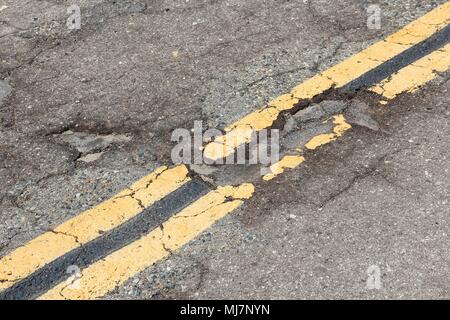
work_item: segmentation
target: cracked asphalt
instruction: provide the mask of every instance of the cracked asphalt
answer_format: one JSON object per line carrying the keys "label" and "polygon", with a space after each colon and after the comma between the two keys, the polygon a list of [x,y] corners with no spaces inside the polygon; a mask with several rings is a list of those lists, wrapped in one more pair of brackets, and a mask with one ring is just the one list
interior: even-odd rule
{"label": "cracked asphalt", "polygon": [[[0,256],[4,256],[28,241],[110,197],[160,166],[170,164],[171,134],[175,128],[192,128],[194,120],[202,120],[205,127],[221,129],[317,73],[326,69],[397,30],[445,1],[402,0],[376,1],[382,9],[381,30],[367,29],[367,2],[354,0],[262,1],[76,0],[82,11],[82,28],[76,32],[66,29],[67,9],[74,1],[0,0],[0,226]],[[377,298],[450,299],[449,210],[449,127],[450,75],[447,71],[417,92],[398,96],[386,107],[374,103],[370,96],[360,95],[343,101],[342,97],[331,97],[303,114],[285,118],[282,145],[293,145],[313,134],[330,130],[330,124],[320,124],[314,112],[326,112],[328,106],[343,111],[354,128],[335,143],[325,146],[313,154],[313,160],[268,184],[257,183],[255,196],[173,255],[140,273],[103,298],[110,299],[254,299],[258,298],[277,299],[368,299]],[[241,183],[257,172],[252,168],[245,167],[211,174],[216,184]],[[381,269],[381,289],[369,290],[366,285],[370,265]],[[299,134],[295,129],[307,119],[312,132]]]}

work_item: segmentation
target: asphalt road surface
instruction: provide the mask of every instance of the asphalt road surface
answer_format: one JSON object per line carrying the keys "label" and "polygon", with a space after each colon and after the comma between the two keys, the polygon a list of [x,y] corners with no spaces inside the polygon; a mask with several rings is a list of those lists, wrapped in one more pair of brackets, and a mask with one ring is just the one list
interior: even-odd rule
{"label": "asphalt road surface", "polygon": [[[368,26],[371,14],[366,1],[278,0],[219,1],[215,0],[75,0],[0,0],[0,258],[0,297],[32,299],[42,296],[71,298],[58,289],[70,266],[80,267],[82,285],[95,288],[96,295],[73,294],[75,298],[138,299],[450,299],[450,143],[450,97],[449,46],[450,5],[445,0],[378,0],[371,2],[380,8],[380,28]],[[146,202],[136,196],[141,189],[126,188],[161,167],[173,167],[171,134],[177,128],[193,129],[195,120],[201,120],[203,128],[223,129],[264,106],[277,97],[382,40],[443,5],[441,28],[403,44],[413,48],[395,59],[404,49],[383,60],[386,64],[363,71],[367,78],[356,76],[342,88],[358,85],[358,93],[338,91],[340,77],[332,78],[332,86],[302,105],[296,97],[295,112],[275,114],[277,119],[266,126],[281,130],[282,151],[293,150],[301,143],[304,154],[293,156],[298,162],[262,180],[260,167],[241,165],[187,166],[189,179],[181,171],[175,184],[171,173],[157,189],[162,194]],[[118,214],[133,216],[90,235],[83,229],[79,236],[58,231],[57,227],[125,190],[140,203],[125,204]],[[216,215],[209,220],[193,220],[198,228],[191,232],[170,219],[179,212],[197,217],[195,205],[216,188],[223,200],[208,210]],[[145,254],[126,249],[150,233],[169,237],[162,251],[146,249]],[[42,236],[65,236],[74,243],[60,249],[56,241],[32,242]],[[73,3],[80,9],[81,26],[76,30],[67,24]],[[327,142],[311,148],[313,137],[330,138]],[[116,201],[105,208],[106,215],[115,213]],[[354,66],[341,73],[346,77],[360,67]],[[387,80],[369,93],[366,89]],[[404,83],[415,90],[400,89]],[[15,277],[15,267],[24,271]],[[192,214],[185,208],[193,203]],[[34,256],[43,256],[37,263]]]}

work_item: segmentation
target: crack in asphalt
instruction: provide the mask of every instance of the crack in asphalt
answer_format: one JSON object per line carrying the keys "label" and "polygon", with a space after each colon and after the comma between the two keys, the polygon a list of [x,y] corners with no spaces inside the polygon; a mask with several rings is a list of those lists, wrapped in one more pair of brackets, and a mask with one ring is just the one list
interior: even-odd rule
{"label": "crack in asphalt", "polygon": [[[350,190],[357,182],[361,181],[370,176],[379,175],[377,171],[380,166],[385,160],[387,157],[391,157],[405,149],[398,149],[393,152],[387,153],[377,158],[374,163],[365,168],[364,168],[363,172],[360,172],[353,176],[347,184],[342,188],[336,191],[331,193],[326,199],[319,203],[315,205],[321,209],[341,196]],[[388,180],[386,180],[384,176],[380,176],[385,180],[392,185],[392,183]]]}
{"label": "crack in asphalt", "polygon": [[79,246],[83,246],[85,244],[80,242],[78,236],[64,232],[60,231],[56,231],[55,229],[50,229],[46,231],[53,233],[57,235],[62,235],[73,238],[75,241]]}
{"label": "crack in asphalt", "polygon": [[[352,178],[352,180],[343,188],[330,196],[320,204],[320,207],[325,206],[349,190],[360,180],[375,173],[378,165],[381,160],[379,159],[373,167],[371,165],[368,169]],[[327,59],[333,58],[339,51],[342,48],[343,42],[340,42],[329,58],[322,59],[322,61],[319,61],[311,68],[302,67],[278,73],[270,77],[277,77],[287,73],[291,73],[300,70],[305,69],[318,70],[323,62]],[[309,101],[301,101],[302,105],[297,111],[288,111],[292,114],[296,114],[298,111],[308,107],[313,103],[317,103],[325,100],[329,97],[335,98],[339,95],[338,91],[329,91],[330,96],[324,96],[313,102],[314,98]],[[56,42],[53,47],[49,47],[40,51],[27,62],[30,65],[34,63],[36,59],[47,51],[53,50],[61,44]],[[128,196],[137,201],[142,209],[144,209],[144,207],[141,200],[135,197],[136,192],[143,189],[148,188],[151,182],[149,182],[146,187],[132,191]],[[70,172],[71,171],[55,174],[51,174],[38,180],[37,184],[39,184],[43,181],[57,175],[64,175]],[[246,88],[255,85],[269,77],[270,76],[265,76],[249,84]],[[278,118],[274,122],[274,124],[271,128],[279,125],[279,121],[283,119],[283,113],[281,112]],[[77,238],[72,235],[54,231],[55,230],[48,230],[54,233],[74,237],[77,243],[79,243]],[[230,197],[226,197],[225,202],[234,201],[239,199]],[[21,192],[16,200],[22,196],[28,187],[28,184]],[[165,250],[172,254],[172,252],[165,248],[166,244],[162,241]],[[27,212],[27,209],[21,208],[18,204],[17,207]],[[349,96],[343,96],[342,99],[348,99]],[[161,226],[162,233],[164,231],[162,224]],[[11,237],[18,236],[19,232]],[[188,218],[182,216],[179,218]],[[447,81],[450,77],[446,77]],[[440,75],[437,71],[435,73]],[[384,93],[384,87],[382,87],[383,91]],[[197,173],[192,172],[193,175]],[[392,74],[388,77],[391,78]]]}

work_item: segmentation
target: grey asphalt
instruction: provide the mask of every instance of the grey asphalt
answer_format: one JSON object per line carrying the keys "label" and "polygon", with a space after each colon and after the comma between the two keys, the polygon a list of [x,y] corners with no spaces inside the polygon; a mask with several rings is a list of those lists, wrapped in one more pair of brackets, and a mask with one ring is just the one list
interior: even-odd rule
{"label": "grey asphalt", "polygon": [[[73,1],[26,1],[2,0],[0,16],[0,252],[2,256],[48,229],[107,198],[158,166],[170,163],[170,134],[176,127],[192,128],[194,120],[203,120],[205,126],[221,128],[302,81],[368,46],[445,1],[379,1],[383,13],[381,30],[369,30],[366,25],[366,2],[345,0],[333,2],[323,1],[76,1],[82,12],[82,28],[76,32],[66,29],[66,9]],[[269,184],[260,184],[254,198],[173,256],[138,275],[106,297],[111,299],[208,298],[449,298],[449,194],[450,178],[448,170],[449,90],[448,74],[443,74],[417,93],[399,98],[387,108],[360,97],[370,108],[375,127],[358,126],[341,140],[318,151],[310,162]],[[382,271],[382,289],[370,290],[366,287],[367,269],[374,264]]]}

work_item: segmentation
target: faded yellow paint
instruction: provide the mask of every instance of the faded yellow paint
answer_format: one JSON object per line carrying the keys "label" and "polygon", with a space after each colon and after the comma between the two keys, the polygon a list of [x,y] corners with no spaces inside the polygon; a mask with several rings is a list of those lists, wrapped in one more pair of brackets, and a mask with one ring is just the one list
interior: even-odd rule
{"label": "faded yellow paint", "polygon": [[383,96],[388,99],[392,99],[402,93],[407,93],[414,92],[422,86],[436,77],[438,72],[444,72],[450,68],[450,43],[444,47],[424,57],[412,64],[402,69],[379,84],[369,89]]}
{"label": "faded yellow paint", "polygon": [[314,137],[304,146],[308,149],[313,150],[319,147],[320,146],[327,144],[335,140],[336,138],[335,134],[333,133],[329,133],[325,134],[321,134]]}
{"label": "faded yellow paint", "polygon": [[6,289],[22,278],[26,277],[39,268],[77,247],[90,241],[130,219],[152,204],[190,180],[187,168],[182,165],[171,168],[162,167],[145,177],[139,180],[132,185],[115,196],[96,206],[63,223],[51,231],[41,235],[4,257],[0,261],[0,290]]}
{"label": "faded yellow paint", "polygon": [[225,129],[226,134],[218,137],[212,142],[206,145],[203,153],[206,158],[213,160],[217,160],[232,154],[237,147],[243,144],[251,142],[252,133],[266,128],[268,123],[272,123],[278,116],[281,109],[288,103],[288,99],[281,99],[276,102],[280,109],[274,106],[266,108],[254,113],[249,114],[233,125],[226,128]]}
{"label": "faded yellow paint", "polygon": [[[88,299],[100,297],[131,276],[167,256],[172,250],[177,250],[215,222],[239,206],[243,201],[252,195],[254,188],[250,183],[237,187],[221,187],[200,199],[164,223],[161,229],[156,229],[139,240],[121,249],[83,270],[83,276],[79,289],[74,289],[61,284],[43,295],[42,298],[69,298]],[[135,183],[134,185],[96,207],[81,214],[33,240],[0,260],[0,290],[5,289],[27,275],[65,253],[97,237],[102,233],[116,227],[189,180],[186,167],[179,166],[172,169],[164,167]],[[224,134],[206,146],[204,150],[205,157],[215,160],[225,157],[233,153],[236,147],[250,141],[252,133],[270,127],[283,111],[291,109],[302,100],[309,100],[334,87],[341,87],[430,36],[444,27],[450,22],[450,2],[447,2],[394,34],[327,70],[294,87],[290,92],[272,100],[267,106],[246,116],[227,127]],[[389,99],[402,92],[411,92],[434,77],[436,71],[445,71],[449,66],[449,47],[446,46],[398,72],[373,90]],[[304,146],[308,149],[313,150],[338,138],[350,128],[343,115],[336,115],[333,121],[334,125],[333,132],[316,136]],[[268,181],[288,168],[294,168],[303,162],[304,158],[300,156],[287,156],[271,168],[272,174],[264,178]]]}
{"label": "faded yellow paint", "polygon": [[273,107],[274,107],[279,111],[289,110],[290,109],[299,102],[299,99],[297,98],[291,93],[292,94],[285,94],[280,96],[269,102],[268,106]]}
{"label": "faded yellow paint", "polygon": [[323,72],[323,76],[331,80],[334,85],[338,88],[343,86],[386,61],[392,58],[429,37],[433,34],[446,26],[450,20],[450,1],[433,10],[427,14],[409,24],[397,32],[389,36],[382,41],[376,43],[339,64]]}
{"label": "faded yellow paint", "polygon": [[38,299],[95,299],[103,296],[129,278],[160,260],[166,258],[172,252],[182,247],[209,227],[242,204],[245,199],[249,199],[254,191],[254,186],[250,184],[243,184],[236,187],[228,186],[220,187],[204,196],[163,223],[161,227],[157,228],[133,243],[109,255],[103,259],[82,270],[82,276],[76,286],[70,286],[66,283],[61,283]]}
{"label": "faded yellow paint", "polygon": [[450,2],[446,2],[418,19],[412,22],[397,32],[385,39],[385,42],[409,45],[414,45],[440,30],[450,23]]}
{"label": "faded yellow paint", "polygon": [[[333,122],[334,126],[331,133],[320,134],[312,138],[304,145],[306,149],[313,150],[323,145],[331,142],[342,136],[345,132],[351,128],[351,124],[347,123],[345,117],[341,114],[333,116]],[[271,166],[270,169],[271,172],[264,175],[262,180],[268,181],[273,179],[277,176],[283,173],[286,168],[291,169],[295,168],[305,161],[304,157],[300,155],[286,155],[279,161]],[[296,148],[299,153],[302,151],[301,148]]]}
{"label": "faded yellow paint", "polygon": [[295,168],[306,160],[305,159],[304,157],[299,155],[285,155],[281,160],[274,164],[270,167],[271,172],[263,176],[263,180],[268,181],[283,173],[287,168],[291,169]]}
{"label": "faded yellow paint", "polygon": [[[447,2],[383,40],[376,43],[342,62],[294,87],[289,93],[276,98],[266,106],[248,115],[232,124],[225,129],[225,134],[205,146],[204,156],[212,160],[216,160],[227,157],[234,152],[236,147],[249,142],[253,131],[258,131],[270,127],[279,116],[282,111],[291,109],[301,100],[311,99],[334,87],[338,88],[343,86],[386,61],[424,40],[447,25],[450,20],[450,2]],[[320,137],[324,142],[330,140],[332,135]]]}
{"label": "faded yellow paint", "polygon": [[335,126],[332,133],[321,134],[314,137],[308,141],[305,145],[306,148],[310,150],[314,150],[319,147],[323,145],[327,144],[335,140],[344,134],[347,130],[351,128],[351,125],[346,122],[345,117],[341,114],[332,117],[334,118],[333,122]]}
{"label": "faded yellow paint", "polygon": [[351,124],[347,123],[345,118],[344,115],[340,114],[335,116],[334,117],[333,124],[335,124],[335,126],[333,129],[334,134],[338,137],[342,136],[347,130],[351,128]]}
{"label": "faded yellow paint", "polygon": [[291,94],[295,97],[302,100],[306,100],[311,99],[320,94],[330,89],[334,86],[334,82],[329,78],[322,74],[318,74],[300,84],[296,86],[291,90]]}

